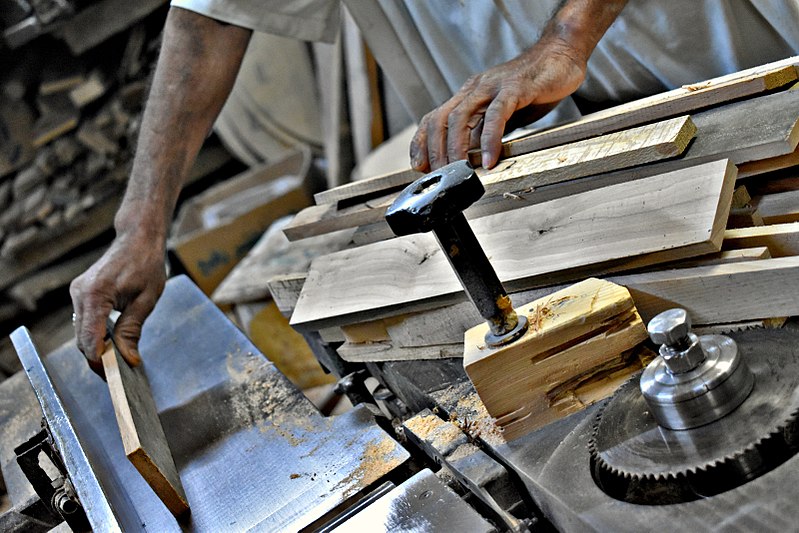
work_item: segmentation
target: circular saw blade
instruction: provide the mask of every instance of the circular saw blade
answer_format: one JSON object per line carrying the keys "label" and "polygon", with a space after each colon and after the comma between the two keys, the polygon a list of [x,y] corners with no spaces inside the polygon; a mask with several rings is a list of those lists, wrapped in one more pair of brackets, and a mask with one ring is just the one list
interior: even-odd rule
{"label": "circular saw blade", "polygon": [[639,390],[638,375],[623,385],[598,413],[589,447],[594,477],[599,486],[612,497],[633,503],[652,504],[680,503],[719,493],[737,486],[776,467],[794,454],[799,444],[797,433],[799,414],[799,332],[787,330],[753,330],[731,334],[738,344],[741,355],[755,376],[755,385],[749,396],[738,408],[719,420],[697,428],[675,431],[658,426]]}

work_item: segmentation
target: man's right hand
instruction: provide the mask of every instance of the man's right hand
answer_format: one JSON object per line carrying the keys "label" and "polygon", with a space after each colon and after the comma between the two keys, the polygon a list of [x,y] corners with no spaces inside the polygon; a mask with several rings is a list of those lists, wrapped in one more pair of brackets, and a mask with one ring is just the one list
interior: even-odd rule
{"label": "man's right hand", "polygon": [[70,289],[75,315],[75,326],[78,346],[86,357],[92,369],[102,375],[102,364],[101,360],[108,316],[115,309],[121,312],[114,331],[114,340],[124,359],[134,367],[142,361],[137,347],[143,323],[154,307],[164,287],[166,279],[164,244],[142,236],[118,236],[102,257],[84,273],[72,282]]}

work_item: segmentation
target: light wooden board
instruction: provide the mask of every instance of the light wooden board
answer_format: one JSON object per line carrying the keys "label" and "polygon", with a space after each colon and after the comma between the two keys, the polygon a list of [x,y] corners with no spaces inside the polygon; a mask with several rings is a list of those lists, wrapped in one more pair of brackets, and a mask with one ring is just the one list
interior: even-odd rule
{"label": "light wooden board", "polygon": [[[495,185],[495,189],[488,183],[486,194],[466,212],[467,218],[475,218],[578,193],[583,191],[650,176],[728,157],[735,164],[792,153],[799,142],[799,91],[784,91],[730,104],[691,115],[698,130],[697,136],[681,157],[632,167],[596,175],[576,174],[569,179],[560,179],[557,174],[535,174],[522,178],[513,174],[515,168],[522,169],[538,160],[539,154],[550,151],[538,152],[506,160],[490,171],[478,170],[484,182],[520,179],[516,187]],[[377,201],[354,205],[337,211],[333,205],[327,206],[322,214],[309,212],[307,216],[292,223],[292,238],[300,238],[347,227],[371,225],[370,235],[359,235],[359,242],[363,243],[388,238],[391,234],[383,220],[385,211],[394,196],[390,195]]]}
{"label": "light wooden board", "polygon": [[638,309],[644,320],[650,320],[658,313],[671,307],[683,307],[689,312],[695,324],[711,324],[728,323],[776,317],[799,315],[799,257],[794,256],[713,266],[607,278],[629,288]]}
{"label": "light wooden board", "polygon": [[[591,278],[516,309],[518,314],[527,316],[530,325],[523,336],[509,345],[492,348],[485,345],[484,337],[489,327],[484,323],[467,330],[464,339],[464,367],[486,408],[504,430],[504,438],[511,440],[563,417],[578,411],[612,393],[615,388],[601,385],[610,378],[616,387],[643,366],[638,357],[627,358],[625,354],[647,338],[646,327],[637,312],[627,289],[606,281]],[[604,391],[587,400],[578,391],[599,386]]]}
{"label": "light wooden board", "polygon": [[[666,121],[575,143],[570,145],[543,151],[506,161],[490,171],[478,170],[486,191],[482,201],[514,191],[526,190],[530,193],[533,188],[618,169],[631,167],[673,157],[683,153],[696,132],[696,127],[688,116],[684,116]],[[361,204],[357,204],[338,209],[334,204],[313,206],[302,211],[284,230],[289,239],[294,240],[349,227],[364,225],[381,221],[398,192],[390,192]],[[411,174],[405,174],[409,184],[413,181]]]}
{"label": "light wooden board", "polygon": [[777,224],[799,222],[799,190],[765,195],[753,199],[752,204],[758,211],[765,224]]}
{"label": "light wooden board", "polygon": [[331,204],[345,200],[354,200],[398,189],[413,182],[425,174],[411,169],[400,171],[357,181],[314,194],[314,198],[316,205]]}
{"label": "light wooden board", "polygon": [[519,140],[508,142],[503,147],[503,153],[508,157],[583,139],[707,107],[758,94],[789,84],[798,78],[795,66],[799,64],[799,57],[792,57],[787,59],[690,85],[590,114],[569,123],[540,132]]}
{"label": "light wooden board", "polygon": [[795,150],[787,155],[781,155],[760,160],[752,161],[739,165],[739,177],[741,179],[791,167],[799,165],[799,150]]}
{"label": "light wooden board", "polygon": [[[682,153],[696,133],[696,128],[687,115],[673,119],[594,138],[538,152],[532,156],[504,163],[490,171],[478,170],[486,189],[486,195],[490,196],[534,186],[605,172],[678,156]],[[377,193],[410,184],[424,174],[409,170],[345,185],[315,195],[316,204],[322,204]]]}
{"label": "light wooden board", "polygon": [[290,317],[293,313],[295,306],[307,277],[307,272],[294,273],[276,276],[266,282],[273,300],[281,313],[286,317]]}
{"label": "light wooden board", "polygon": [[767,247],[773,257],[799,256],[799,222],[794,223],[776,224],[747,228],[729,229],[725,231],[723,245],[725,249],[732,249],[763,246]]}
{"label": "light wooden board", "polygon": [[150,389],[142,367],[131,368],[112,346],[102,355],[102,362],[126,456],[174,516],[180,516],[189,511],[185,493],[165,436]]}
{"label": "light wooden board", "polygon": [[380,342],[359,344],[346,342],[336,350],[341,358],[349,362],[376,362],[406,360],[425,360],[458,357],[463,357],[463,343],[458,343],[443,345],[412,347],[408,348],[397,346],[389,342]]}
{"label": "light wooden board", "polygon": [[[735,177],[735,167],[725,160],[587,192],[578,195],[475,220],[471,224],[489,259],[508,290],[516,290],[581,278],[589,275],[711,253],[719,250],[728,213]],[[307,329],[351,323],[440,306],[466,297],[432,234],[403,237],[339,252],[315,259],[292,317],[292,326]]]}

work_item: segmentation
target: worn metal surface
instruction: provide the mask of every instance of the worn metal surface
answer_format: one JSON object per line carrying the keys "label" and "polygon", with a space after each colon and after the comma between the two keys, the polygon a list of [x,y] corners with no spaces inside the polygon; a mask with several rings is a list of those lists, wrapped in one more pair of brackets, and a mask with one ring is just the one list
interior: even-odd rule
{"label": "worn metal surface", "polygon": [[[591,476],[588,443],[596,410],[596,405],[579,414],[560,421],[512,442],[489,445],[500,461],[518,473],[527,488],[544,513],[559,530],[570,531],[649,531],[664,528],[677,531],[794,531],[799,513],[796,503],[799,499],[799,457],[795,456],[773,470],[736,488],[711,497],[691,502],[671,505],[637,505],[613,499],[597,487]],[[796,351],[799,346],[799,332],[788,330],[755,330],[731,334],[744,351],[749,344],[772,350]]]}
{"label": "worn metal surface", "polygon": [[[156,309],[145,325],[140,348],[153,395],[192,510],[191,519],[179,525],[125,457],[106,384],[90,371],[79,351],[67,345],[46,359],[54,387],[63,397],[64,419],[71,420],[79,435],[95,434],[81,441],[87,455],[101,453],[101,460],[89,459],[100,486],[113,485],[118,493],[105,493],[114,517],[128,530],[173,531],[296,530],[316,520],[405,461],[409,454],[376,425],[366,409],[358,409],[334,418],[323,418],[296,388],[291,385],[186,277],[170,280]],[[78,491],[84,505],[103,505],[98,490]],[[91,471],[85,463],[73,473]]]}
{"label": "worn metal surface", "polygon": [[341,533],[350,532],[354,533],[371,532],[456,532],[460,533],[479,532],[492,532],[496,529],[483,518],[429,470],[424,469],[376,501],[333,531]]}

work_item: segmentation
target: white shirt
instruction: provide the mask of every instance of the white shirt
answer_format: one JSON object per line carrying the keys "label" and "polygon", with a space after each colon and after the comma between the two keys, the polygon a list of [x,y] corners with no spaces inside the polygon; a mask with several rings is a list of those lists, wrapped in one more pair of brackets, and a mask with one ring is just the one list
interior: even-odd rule
{"label": "white shirt", "polygon": [[[346,5],[361,30],[365,39],[410,114],[417,120],[455,93],[469,76],[510,59],[535,43],[560,0],[171,0],[173,5],[258,31],[310,40],[333,41],[339,25],[340,2]],[[586,80],[577,92],[578,97],[597,102],[623,102],[783,58],[799,54],[799,0],[631,0],[604,36],[589,60]],[[578,117],[580,113],[571,97],[535,125],[542,126]]]}

